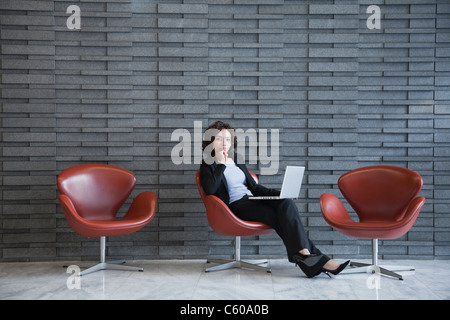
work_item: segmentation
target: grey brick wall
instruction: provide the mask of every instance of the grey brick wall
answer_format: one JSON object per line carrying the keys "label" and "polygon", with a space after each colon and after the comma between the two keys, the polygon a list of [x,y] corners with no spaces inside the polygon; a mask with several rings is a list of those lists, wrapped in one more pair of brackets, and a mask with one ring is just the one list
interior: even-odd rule
{"label": "grey brick wall", "polygon": [[[171,132],[182,127],[193,133],[195,121],[201,121],[204,128],[215,119],[223,119],[242,129],[280,129],[280,172],[275,175],[261,176],[261,183],[280,188],[284,166],[291,164],[307,165],[307,174],[298,206],[309,235],[322,250],[339,258],[370,257],[370,242],[351,239],[332,230],[321,217],[318,199],[324,191],[340,195],[335,183],[340,175],[354,168],[376,164],[391,164],[415,169],[423,176],[425,184],[422,192],[427,202],[412,230],[400,239],[380,242],[380,253],[385,258],[450,258],[450,6],[447,0],[367,0],[319,1],[260,0],[46,1],[0,1],[1,45],[0,244],[0,261],[73,260],[93,260],[98,258],[98,241],[76,235],[68,225],[57,202],[56,175],[66,168],[82,163],[99,162],[121,166],[134,172],[139,180],[132,197],[144,190],[153,190],[158,196],[159,203],[156,219],[136,234],[109,239],[108,255],[134,259],[202,258],[208,256],[230,256],[232,239],[215,234],[209,227],[194,182],[197,164],[173,165],[170,154],[177,142],[171,141]],[[281,257],[286,252],[276,235],[243,239],[243,255]],[[367,7],[373,3],[381,7],[381,30],[366,28]],[[66,25],[68,5],[77,4],[81,10],[81,30],[69,30]],[[260,165],[250,165],[259,174]]]}

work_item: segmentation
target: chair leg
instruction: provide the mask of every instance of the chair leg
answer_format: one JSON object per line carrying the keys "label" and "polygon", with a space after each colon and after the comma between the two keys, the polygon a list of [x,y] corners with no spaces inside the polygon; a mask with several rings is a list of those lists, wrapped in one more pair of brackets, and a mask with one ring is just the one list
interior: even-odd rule
{"label": "chair leg", "polygon": [[143,271],[143,268],[139,267],[129,266],[122,265],[125,263],[125,260],[118,260],[106,262],[105,260],[106,254],[106,237],[100,237],[100,263],[82,271],[78,274],[81,276],[98,271],[103,270],[112,270],[135,271]]}
{"label": "chair leg", "polygon": [[242,268],[255,270],[260,271],[264,271],[271,274],[271,268],[267,267],[260,266],[259,264],[264,264],[269,262],[266,260],[248,261],[244,261],[240,259],[240,237],[236,235],[235,240],[235,260],[226,260],[208,259],[206,263],[216,263],[220,265],[206,268],[205,272],[224,270],[234,268]]}
{"label": "chair leg", "polygon": [[133,271],[143,271],[143,268],[130,266],[120,265],[122,264],[104,263],[100,263],[98,264],[93,266],[80,272],[79,276],[81,276],[98,271],[103,270],[114,270]]}
{"label": "chair leg", "polygon": [[350,268],[345,269],[341,272],[342,274],[347,273],[347,274],[356,273],[377,273],[399,279],[399,280],[403,280],[403,276],[392,271],[414,271],[416,267],[410,266],[392,266],[378,265],[378,239],[372,239],[372,264],[362,263],[352,261],[350,264]]}

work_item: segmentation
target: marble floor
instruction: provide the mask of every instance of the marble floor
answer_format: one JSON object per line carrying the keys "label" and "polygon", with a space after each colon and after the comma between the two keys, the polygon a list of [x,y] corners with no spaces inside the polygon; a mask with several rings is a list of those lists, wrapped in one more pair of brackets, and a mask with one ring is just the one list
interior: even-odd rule
{"label": "marble floor", "polygon": [[[450,299],[450,265],[448,260],[404,261],[389,261],[389,265],[415,265],[416,271],[399,272],[405,277],[403,281],[374,274],[365,273],[357,274],[343,274],[330,278],[323,274],[310,280],[296,267],[285,260],[269,260],[272,273],[241,269],[234,269],[204,273],[206,265],[205,260],[158,260],[156,261],[134,261],[129,264],[143,267],[145,272],[105,270],[79,277],[63,266],[65,262],[4,263],[0,263],[0,300],[72,300],[76,299],[89,300],[111,300],[115,299],[124,300],[154,299],[161,300],[301,300],[309,299],[382,300],[406,300],[410,299],[443,300]],[[78,262],[81,269],[91,266],[90,262]]]}

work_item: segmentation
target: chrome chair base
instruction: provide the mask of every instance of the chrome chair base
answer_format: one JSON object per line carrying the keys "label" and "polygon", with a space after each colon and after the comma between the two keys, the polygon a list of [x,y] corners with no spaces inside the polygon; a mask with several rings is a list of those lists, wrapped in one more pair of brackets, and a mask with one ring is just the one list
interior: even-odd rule
{"label": "chrome chair base", "polygon": [[112,270],[135,271],[139,271],[143,272],[143,268],[134,266],[122,265],[127,261],[123,260],[105,261],[106,251],[106,237],[102,236],[100,239],[100,263],[82,271],[78,274],[81,276],[98,271],[105,270]]}
{"label": "chrome chair base", "polygon": [[378,239],[372,239],[372,262],[371,264],[355,262],[351,262],[349,267],[348,267],[342,271],[341,270],[341,274],[348,273],[346,274],[359,273],[378,273],[382,275],[388,276],[399,279],[399,280],[403,280],[403,276],[392,271],[415,271],[415,266],[394,266],[378,265]]}
{"label": "chrome chair base", "polygon": [[350,268],[347,268],[342,271],[341,274],[365,273],[378,273],[382,275],[388,276],[399,279],[399,280],[403,280],[402,275],[392,271],[414,271],[416,267],[410,266],[397,266],[377,265],[355,262],[350,262]]}
{"label": "chrome chair base", "polygon": [[124,266],[125,260],[121,260],[123,261],[119,261],[101,262],[80,272],[78,276],[81,276],[98,271],[103,270],[114,270],[133,271],[138,271],[143,272],[143,268],[125,265]]}
{"label": "chrome chair base", "polygon": [[245,261],[240,259],[240,236],[235,236],[235,256],[234,260],[208,259],[206,263],[216,263],[220,265],[210,267],[205,269],[205,272],[224,270],[233,268],[237,268],[250,269],[260,271],[264,271],[271,274],[271,268],[267,267],[260,266],[260,264],[264,264],[269,262],[266,260],[257,260]]}
{"label": "chrome chair base", "polygon": [[269,262],[266,260],[247,261],[239,260],[220,260],[212,259],[207,261],[207,263],[216,263],[220,265],[218,265],[206,268],[205,272],[224,270],[234,268],[239,268],[255,270],[260,271],[264,271],[271,274],[271,268],[267,267],[260,266],[259,264],[264,264]]}

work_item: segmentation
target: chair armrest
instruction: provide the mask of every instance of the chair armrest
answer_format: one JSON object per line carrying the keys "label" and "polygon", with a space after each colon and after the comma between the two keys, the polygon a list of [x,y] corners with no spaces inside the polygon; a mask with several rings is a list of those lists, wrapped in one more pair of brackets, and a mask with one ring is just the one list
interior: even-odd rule
{"label": "chair armrest", "polygon": [[229,227],[235,224],[235,223],[239,223],[238,218],[233,214],[229,208],[221,199],[214,195],[207,195],[205,198],[205,205],[209,224],[216,232],[220,234],[224,234],[223,230],[227,230],[231,228]]}
{"label": "chair armrest", "polygon": [[69,197],[63,194],[58,195],[58,200],[61,205],[67,221],[71,227],[74,231],[81,235],[90,237],[90,234],[86,234],[85,226],[89,221],[80,216],[77,211],[73,203]]}
{"label": "chair armrest", "polygon": [[229,236],[237,236],[256,235],[272,233],[273,231],[270,227],[260,222],[242,220],[235,215],[223,201],[214,195],[209,195],[205,197],[205,205],[209,224],[216,233]]}
{"label": "chair armrest", "polygon": [[73,203],[69,197],[63,194],[61,194],[58,196],[58,200],[62,207],[64,213],[67,217],[67,214],[71,215],[78,216],[78,214],[75,208]]}
{"label": "chair armrest", "polygon": [[320,205],[323,216],[327,223],[333,226],[349,224],[354,224],[355,222],[349,215],[347,211],[341,201],[334,195],[329,193],[321,194],[320,201]]}
{"label": "chair armrest", "polygon": [[386,228],[388,232],[384,235],[383,239],[396,239],[402,236],[408,232],[412,227],[416,220],[425,202],[425,197],[415,197],[409,204],[406,210],[404,215],[397,221],[392,224]]}
{"label": "chair armrest", "polygon": [[425,203],[426,199],[423,197],[416,197],[409,203],[408,207],[405,212],[404,216],[402,217],[401,221],[405,222],[409,224],[411,223],[410,221],[413,220],[412,223],[414,223],[423,206]]}
{"label": "chair armrest", "polygon": [[127,212],[124,217],[120,221],[135,220],[141,220],[143,219],[149,222],[154,216],[156,211],[157,199],[155,193],[148,191],[144,191],[137,196],[133,201]]}

